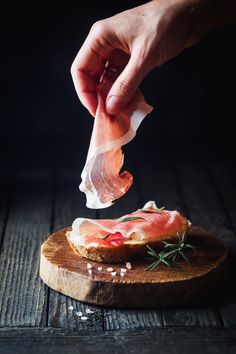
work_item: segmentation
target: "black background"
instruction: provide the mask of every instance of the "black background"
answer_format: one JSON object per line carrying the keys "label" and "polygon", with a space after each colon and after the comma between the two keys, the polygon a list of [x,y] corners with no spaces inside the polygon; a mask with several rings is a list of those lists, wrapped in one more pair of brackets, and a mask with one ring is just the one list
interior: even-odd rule
{"label": "black background", "polygon": [[[91,1],[78,3],[66,2],[51,5],[35,2],[30,5],[25,4],[15,5],[11,3],[1,14],[2,39],[1,44],[1,157],[4,164],[10,165],[14,163],[27,166],[44,163],[56,164],[60,161],[66,161],[81,168],[85,160],[91,132],[93,120],[77,98],[70,75],[70,67],[91,26],[96,20],[110,16],[120,11],[142,3],[142,1],[96,2]],[[147,102],[154,106],[154,110],[143,123],[135,140],[126,147],[126,162],[138,155],[141,161],[149,157],[155,167],[155,156],[160,155],[164,157],[167,150],[187,158],[197,153],[202,159],[206,154],[215,159],[226,159],[234,157],[235,87],[235,71],[236,56],[234,52],[236,25],[229,25],[213,31],[204,38],[201,43],[187,50],[150,74],[143,83],[143,91]]]}
{"label": "black background", "polygon": [[[1,81],[0,172],[0,301],[1,305],[0,326],[5,326],[0,335],[0,353],[53,352],[61,353],[110,351],[123,352],[125,346],[129,352],[155,352],[159,347],[161,352],[190,353],[189,348],[199,348],[198,352],[232,352],[235,345],[236,305],[235,283],[236,169],[232,168],[235,158],[235,107],[236,57],[234,49],[236,25],[225,26],[210,33],[198,44],[151,73],[142,85],[145,98],[155,109],[144,121],[135,139],[125,147],[125,167],[134,174],[134,184],[128,193],[110,208],[93,211],[85,207],[85,196],[79,190],[80,174],[85,161],[92,128],[93,120],[77,99],[70,74],[70,67],[93,22],[135,5],[142,1],[91,1],[75,3],[69,1],[58,3],[33,1],[29,4],[8,2],[7,8],[0,7],[1,45]],[[195,225],[203,227],[227,243],[231,254],[229,281],[222,287],[225,297],[218,305],[219,288],[210,299],[210,304],[200,304],[169,309],[158,308],[153,311],[136,309],[128,311],[100,308],[95,309],[95,322],[81,323],[72,311],[67,311],[71,304],[76,311],[85,311],[85,305],[45,288],[38,276],[40,245],[49,233],[71,224],[76,217],[109,218],[118,217],[143,206],[150,199],[156,200],[158,206],[181,211]]]}

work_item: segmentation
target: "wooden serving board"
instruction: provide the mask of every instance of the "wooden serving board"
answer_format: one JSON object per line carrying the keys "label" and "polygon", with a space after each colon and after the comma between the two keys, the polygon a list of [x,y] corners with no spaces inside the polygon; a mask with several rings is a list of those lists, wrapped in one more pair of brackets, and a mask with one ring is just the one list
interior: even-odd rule
{"label": "wooden serving board", "polygon": [[[162,265],[152,271],[143,271],[152,261],[147,259],[131,261],[132,269],[127,271],[124,277],[120,276],[120,268],[126,264],[110,264],[100,263],[88,260],[74,253],[67,241],[65,234],[69,227],[53,233],[43,244],[41,248],[40,273],[41,278],[47,285],[55,290],[78,300],[99,305],[118,307],[150,307],[180,305],[201,301],[211,294],[218,294],[227,271],[228,252],[225,244],[201,228],[191,227],[188,238],[190,243],[198,247],[197,252],[190,250],[187,255],[190,261],[190,265],[179,259],[173,267]],[[114,276],[106,270],[110,266],[118,273]],[[92,274],[89,274],[87,266],[89,262],[92,266]],[[98,267],[103,267],[102,271],[98,271]]]}

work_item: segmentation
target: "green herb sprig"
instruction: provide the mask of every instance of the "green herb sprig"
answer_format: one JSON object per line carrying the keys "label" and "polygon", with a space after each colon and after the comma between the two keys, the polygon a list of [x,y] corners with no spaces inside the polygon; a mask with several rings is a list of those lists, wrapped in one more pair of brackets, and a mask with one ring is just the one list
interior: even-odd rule
{"label": "green herb sprig", "polygon": [[147,246],[148,250],[148,254],[153,258],[156,260],[144,270],[146,271],[155,269],[159,264],[163,263],[168,266],[170,267],[175,261],[177,257],[178,256],[182,257],[186,262],[186,263],[190,264],[188,259],[185,253],[184,253],[187,249],[191,249],[195,251],[196,251],[196,247],[192,245],[186,243],[186,236],[185,232],[181,235],[180,236],[177,232],[177,235],[179,239],[178,243],[171,243],[164,241],[161,242],[165,245],[163,250],[161,252],[157,253],[153,248],[148,245]]}
{"label": "green herb sprig", "polygon": [[142,209],[138,209],[138,212],[147,213],[156,213],[165,209],[164,205],[163,207],[159,208],[156,209],[158,210],[152,210]]}
{"label": "green herb sprig", "polygon": [[118,222],[120,223],[129,221],[136,220],[140,219],[145,220],[144,218],[140,217],[127,217],[120,219]]}
{"label": "green herb sprig", "polygon": [[[145,220],[144,218],[140,217],[125,217],[127,218],[123,218],[118,221],[119,223],[135,220],[140,219]],[[107,239],[111,234],[112,233],[108,233],[108,234],[104,236],[99,233],[98,234],[99,238],[103,239]]]}
{"label": "green herb sprig", "polygon": [[108,238],[111,234],[112,233],[108,233],[108,234],[104,236],[102,235],[98,232],[98,234],[99,238],[104,239]]}

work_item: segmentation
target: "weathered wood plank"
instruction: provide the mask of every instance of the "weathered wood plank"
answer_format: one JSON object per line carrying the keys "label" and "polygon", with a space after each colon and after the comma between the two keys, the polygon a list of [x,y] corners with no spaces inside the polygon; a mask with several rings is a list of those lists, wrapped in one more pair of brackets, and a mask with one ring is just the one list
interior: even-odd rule
{"label": "weathered wood plank", "polygon": [[[217,194],[211,179],[204,168],[197,164],[187,163],[189,164],[181,164],[178,169],[178,174],[185,200],[190,212],[190,217],[193,223],[201,226],[207,229],[218,237],[224,240],[234,254],[236,249],[235,235],[232,229],[231,223]],[[235,294],[234,290],[227,287],[231,284],[227,283],[225,289],[225,297],[222,301],[223,305],[220,306],[220,311],[223,322],[229,325],[235,323],[233,312],[235,313],[235,296],[232,296],[232,301],[229,307],[227,307],[229,302],[228,294]]]}
{"label": "weathered wood plank", "polygon": [[217,327],[221,324],[217,308],[207,305],[209,306],[191,306],[185,308],[173,309],[165,309],[163,312],[163,317],[165,326],[188,326],[188,327],[192,326],[197,327],[195,326],[206,327]]}
{"label": "weathered wood plank", "polygon": [[226,214],[222,205],[221,204],[214,187],[204,167],[197,163],[192,163],[183,163],[178,165],[176,170],[177,172],[177,177],[181,186],[182,191],[189,213],[192,223],[205,228],[226,242],[230,247],[235,246],[234,237],[229,219]]}
{"label": "weathered wood plank", "polygon": [[108,330],[134,329],[149,328],[159,327],[162,326],[162,319],[161,314],[159,309],[149,310],[132,309],[127,310],[127,309],[122,310],[114,309],[104,309],[104,313],[105,329]]}
{"label": "weathered wood plank", "polygon": [[[109,309],[104,309],[104,328],[108,330],[125,329],[137,328],[158,327],[162,325],[162,318],[159,309],[153,310],[145,310],[133,309],[129,310]],[[130,191],[123,197],[115,203],[112,207],[105,209],[99,211],[99,217],[106,218],[112,218],[121,216],[128,212],[133,211],[140,207],[140,196],[137,189],[136,180]]]}
{"label": "weathered wood plank", "polygon": [[51,171],[42,171],[36,169],[32,171],[23,171],[18,174],[14,198],[5,231],[0,261],[1,286],[0,291],[0,326],[10,327],[13,326],[45,326],[46,322],[47,302],[47,292],[46,287],[40,280],[38,275],[39,265],[39,253],[40,245],[49,233],[50,229],[51,207],[51,199],[52,175]]}
{"label": "weathered wood plank", "polygon": [[210,177],[214,185],[221,204],[225,212],[229,219],[229,222],[233,231],[232,240],[231,237],[228,241],[231,253],[230,266],[230,271],[228,284],[227,291],[228,295],[228,299],[221,304],[220,309],[221,314],[223,322],[225,326],[236,326],[236,290],[234,284],[235,280],[236,254],[236,182],[236,171],[232,164],[220,163],[213,163],[207,165],[210,172]]}
{"label": "weathered wood plank", "polygon": [[92,333],[87,331],[79,334],[76,332],[55,331],[48,328],[43,330],[35,331],[26,330],[4,331],[0,331],[0,354],[10,354],[14,353],[21,354],[42,354],[44,353],[73,354],[84,353],[82,354],[99,353],[109,354],[112,352],[118,354],[126,352],[133,354],[139,352],[143,354],[157,353],[168,354],[187,354],[191,353],[198,354],[234,354],[236,350],[236,329],[216,328],[161,328],[145,330],[128,330],[111,331]]}
{"label": "weathered wood plank", "polygon": [[[149,200],[155,200],[159,207],[165,206],[168,209],[176,209],[184,213],[186,217],[189,217],[189,209],[184,200],[178,181],[176,181],[174,171],[168,164],[162,161],[158,160],[154,166],[150,163],[144,164],[139,168],[139,175],[138,179],[140,186],[140,192],[142,196],[142,203],[143,203]],[[209,306],[200,306],[196,307],[192,306],[188,306],[183,308],[162,309],[163,320],[164,326],[220,326],[220,319],[216,308]],[[143,177],[143,171],[146,171],[145,177]]]}
{"label": "weathered wood plank", "polygon": [[[50,289],[49,302],[48,325],[52,327],[56,327],[73,330],[90,330],[94,331],[103,329],[103,312],[101,307],[85,304],[58,293],[55,291]],[[63,168],[58,171],[55,182],[55,199],[54,206],[53,231],[72,225],[73,220],[77,217],[95,217],[95,211],[94,211],[85,207],[85,196],[80,192],[78,186],[80,179],[78,171],[71,168]],[[89,319],[85,321],[81,320],[81,316],[77,316],[80,311]],[[89,309],[95,313],[87,315],[85,311]]]}
{"label": "weathered wood plank", "polygon": [[[97,306],[89,305],[72,299],[51,289],[50,290],[49,313],[48,321],[48,325],[55,328],[61,328],[71,330],[75,330],[79,331],[83,330],[98,331],[103,329],[103,316],[102,309]],[[85,315],[89,319],[85,321],[81,320],[81,316],[77,316],[81,311],[84,317]],[[89,309],[94,312],[91,314],[87,314],[85,310]],[[73,309],[70,308],[73,307]]]}

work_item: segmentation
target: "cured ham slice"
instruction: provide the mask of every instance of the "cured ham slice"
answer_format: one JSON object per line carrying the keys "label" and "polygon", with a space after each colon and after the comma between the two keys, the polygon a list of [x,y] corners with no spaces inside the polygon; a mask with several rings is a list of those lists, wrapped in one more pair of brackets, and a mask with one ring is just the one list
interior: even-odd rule
{"label": "cured ham slice", "polygon": [[117,219],[92,219],[78,218],[73,222],[72,229],[68,236],[68,241],[76,246],[83,246],[87,248],[92,247],[115,247],[133,241],[137,242],[142,241],[146,243],[158,241],[176,236],[178,232],[181,234],[187,230],[191,223],[177,211],[160,210],[156,206],[155,202],[152,201],[145,204],[143,208]]}
{"label": "cured ham slice", "polygon": [[80,186],[80,190],[86,194],[86,207],[97,209],[109,207],[117,199],[126,193],[132,184],[133,178],[129,172],[126,171],[119,173],[123,165],[124,157],[121,147],[129,142],[133,139],[140,124],[145,117],[153,109],[145,101],[140,91],[137,91],[130,103],[125,109],[116,116],[112,116],[106,113],[105,104],[107,95],[111,87],[117,76],[117,73],[107,68],[99,85],[97,90],[98,102],[98,107],[96,112],[92,134],[88,153],[86,163],[81,175],[82,179]]}

